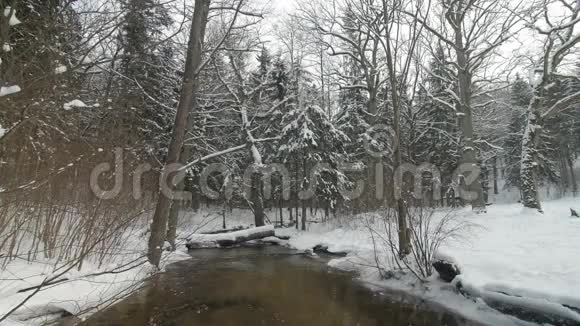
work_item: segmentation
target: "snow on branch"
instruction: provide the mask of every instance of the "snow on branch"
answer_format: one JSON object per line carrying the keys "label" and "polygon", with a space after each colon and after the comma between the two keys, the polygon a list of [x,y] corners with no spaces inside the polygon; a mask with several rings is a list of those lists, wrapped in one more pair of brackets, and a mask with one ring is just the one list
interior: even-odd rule
{"label": "snow on branch", "polygon": [[542,114],[542,118],[546,118],[554,114],[559,113],[568,109],[572,107],[572,105],[577,104],[580,100],[580,92],[579,92],[572,94],[558,101],[552,106],[548,109]]}

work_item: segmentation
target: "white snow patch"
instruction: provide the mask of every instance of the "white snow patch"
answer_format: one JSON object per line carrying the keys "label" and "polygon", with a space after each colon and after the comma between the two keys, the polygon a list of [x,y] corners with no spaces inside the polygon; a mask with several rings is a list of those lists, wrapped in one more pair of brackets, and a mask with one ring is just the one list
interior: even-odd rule
{"label": "white snow patch", "polygon": [[61,74],[66,72],[67,71],[67,67],[63,65],[61,65],[55,68],[55,74]]}
{"label": "white snow patch", "polygon": [[21,92],[21,88],[17,85],[14,85],[10,86],[4,86],[0,87],[0,97],[9,95]]}
{"label": "white snow patch", "polygon": [[2,50],[5,52],[10,52],[12,49],[11,45],[8,43],[4,43],[2,47]]}
{"label": "white snow patch", "polygon": [[[20,24],[21,24],[21,22],[16,16],[16,10],[14,10],[13,9],[12,14],[10,17],[9,24],[10,26],[14,26]],[[9,6],[8,6],[4,8],[4,15],[5,17],[9,17],[12,8]]]}
{"label": "white snow patch", "polygon": [[74,108],[84,108],[88,107],[85,103],[80,100],[76,99],[74,100],[64,104],[64,109],[68,111]]}

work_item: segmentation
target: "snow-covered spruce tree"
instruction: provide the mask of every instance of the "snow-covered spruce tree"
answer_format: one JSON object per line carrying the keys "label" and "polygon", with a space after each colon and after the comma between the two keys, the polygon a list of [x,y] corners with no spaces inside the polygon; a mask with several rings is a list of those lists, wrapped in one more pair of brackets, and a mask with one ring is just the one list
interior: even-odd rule
{"label": "snow-covered spruce tree", "polygon": [[127,139],[133,145],[137,142],[143,144],[143,149],[161,159],[165,156],[170,134],[170,126],[173,121],[173,112],[178,96],[178,66],[174,58],[174,51],[169,44],[163,41],[167,29],[173,22],[166,5],[157,0],[121,0],[120,5],[125,14],[121,23],[121,30],[119,36],[119,50],[120,59],[116,69],[122,77],[118,78],[118,87],[115,91],[117,111],[121,113],[119,117],[119,123],[139,130],[139,139]]}
{"label": "snow-covered spruce tree", "polygon": [[[580,33],[575,32],[575,27],[580,24],[578,18],[580,11],[580,1],[571,6],[561,9],[565,12],[556,14],[554,9],[548,11],[548,0],[544,0],[544,5],[538,8],[543,13],[537,15],[539,21],[531,21],[527,24],[543,37],[544,46],[540,66],[534,69],[534,74],[539,75],[534,82],[534,95],[529,106],[527,116],[527,122],[522,141],[521,184],[523,206],[543,212],[538,193],[538,181],[539,149],[543,128],[547,119],[568,109],[580,99],[580,93],[574,93],[548,107],[545,98],[547,92],[554,82],[558,73],[558,69],[570,52],[580,41]],[[559,15],[558,24],[553,25],[550,16]],[[547,28],[543,27],[542,23],[547,23]]]}
{"label": "snow-covered spruce tree", "polygon": [[339,92],[339,111],[336,117],[336,124],[338,128],[348,136],[352,141],[345,145],[346,149],[349,154],[349,159],[354,160],[363,160],[365,157],[365,144],[369,139],[368,131],[371,125],[368,121],[368,117],[365,104],[366,100],[364,96],[359,89],[352,87],[346,87]]}
{"label": "snow-covered spruce tree", "polygon": [[[541,176],[548,178],[546,180],[560,185],[560,195],[565,195],[568,190],[575,194],[578,190],[578,186],[574,169],[575,154],[574,149],[576,145],[576,131],[575,130],[578,125],[579,112],[572,107],[566,114],[555,115],[546,119],[541,141],[539,165]],[[575,84],[575,78],[566,76],[557,78],[547,92],[546,97],[546,101],[547,105],[553,105],[560,99],[565,98],[569,95],[580,91],[580,90]]]}
{"label": "snow-covered spruce tree", "polygon": [[272,76],[272,57],[267,47],[264,46],[259,54],[256,58],[258,65],[257,69],[251,73],[249,83],[251,87],[259,88],[259,90],[254,93],[251,100],[256,107],[255,110],[260,111],[260,109],[256,106],[266,106],[270,104],[264,99],[272,98],[274,94]]}
{"label": "snow-covered spruce tree", "polygon": [[[270,104],[270,108],[268,114],[260,122],[265,137],[273,139],[279,137],[284,126],[282,121],[285,115],[296,106],[296,93],[290,87],[290,73],[283,58],[277,57],[272,64],[271,70],[268,73],[270,79],[266,86],[268,95],[264,102]],[[283,209],[285,202],[283,197],[284,191],[284,186],[282,178],[274,178],[272,181],[273,195],[273,201],[272,206],[278,204],[280,223],[284,224],[284,214]],[[265,160],[268,163],[275,163],[277,160],[279,141],[270,141],[263,144]],[[289,219],[292,219],[293,210],[289,201],[288,205]]]}
{"label": "snow-covered spruce tree", "polygon": [[[273,104],[273,108],[262,120],[261,122],[265,137],[273,138],[279,136],[283,127],[282,122],[283,117],[290,109],[296,105],[294,100],[296,97],[295,90],[290,88],[290,77],[286,62],[282,58],[278,57],[274,63],[272,68],[268,75],[269,81],[266,82],[264,87],[269,91],[261,106],[267,103],[271,108]],[[277,153],[277,142],[264,143],[266,160],[270,161],[276,157]]]}
{"label": "snow-covered spruce tree", "polygon": [[[278,74],[278,76],[272,75],[270,90],[274,96],[273,107],[269,110],[270,116],[266,135],[272,137],[279,137],[283,132],[286,122],[287,115],[296,110],[302,110],[307,107],[317,105],[320,94],[318,89],[313,83],[311,73],[301,64],[302,58],[298,56],[294,63],[288,62],[289,70],[285,71],[285,65],[278,65],[273,72]],[[302,159],[296,156],[292,156],[282,162],[290,172],[291,182],[291,197],[289,203],[289,213],[294,215],[296,222],[296,227],[299,227],[298,219],[301,214],[303,219],[306,219],[307,211],[307,206],[310,206],[311,212],[316,204],[313,200],[309,202],[298,197],[301,190],[304,172]],[[270,145],[266,143],[264,145],[270,161],[280,162],[279,147],[284,145],[284,141],[280,139]],[[283,95],[286,97],[282,100],[278,99]],[[294,213],[291,212],[294,207]]]}
{"label": "snow-covered spruce tree", "polygon": [[441,191],[448,205],[456,198],[452,191],[453,173],[457,167],[460,157],[458,146],[460,139],[455,108],[453,104],[453,99],[447,90],[453,88],[454,83],[445,81],[453,81],[453,77],[447,64],[445,53],[442,47],[438,47],[434,56],[430,63],[429,74],[420,92],[418,104],[420,108],[420,121],[419,130],[420,136],[415,141],[419,163],[428,162],[435,165],[441,173]]}
{"label": "snow-covered spruce tree", "polygon": [[528,82],[523,79],[518,75],[510,87],[510,121],[508,127],[508,134],[503,145],[505,153],[505,172],[506,186],[520,188],[520,172],[521,162],[522,138],[525,126],[526,118],[525,111],[532,97],[532,89]]}
{"label": "snow-covered spruce tree", "polygon": [[[568,112],[566,112],[561,131],[562,133],[560,139],[564,140],[563,149],[563,159],[566,160],[562,163],[567,167],[568,171],[567,177],[569,181],[568,184],[571,188],[572,194],[577,195],[580,190],[580,187],[578,183],[578,176],[574,167],[580,153],[580,101],[577,102]],[[566,79],[563,96],[568,97],[580,91],[580,62],[576,64],[573,76]]]}
{"label": "snow-covered spruce tree", "polygon": [[[364,118],[373,126],[381,126],[387,124],[382,118],[387,114],[386,105],[380,102],[386,98],[384,91],[389,75],[385,70],[385,56],[384,49],[385,27],[382,19],[383,14],[379,5],[370,1],[347,0],[340,3],[332,10],[328,7],[320,10],[316,5],[327,6],[331,3],[313,4],[306,6],[301,18],[307,28],[320,36],[321,43],[329,49],[329,55],[344,59],[347,65],[336,72],[342,88],[356,88],[361,90],[365,97],[365,103]],[[377,187],[375,175],[375,167],[385,163],[375,150],[375,153],[368,153],[362,162],[366,164],[366,178],[365,192],[360,200],[369,209],[377,208],[384,202],[376,199]]]}
{"label": "snow-covered spruce tree", "polygon": [[[124,14],[121,24],[121,31],[118,37],[119,43],[118,51],[120,58],[117,70],[120,76],[117,83],[115,106],[117,107],[117,122],[122,129],[130,126],[138,131],[126,139],[142,159],[153,157],[161,161],[167,156],[171,133],[171,126],[174,120],[174,112],[179,94],[179,68],[174,56],[175,50],[171,44],[164,41],[166,31],[171,25],[173,21],[166,4],[158,0],[121,0],[120,4]],[[179,203],[174,201],[169,220],[168,242],[174,244]],[[181,158],[182,163],[190,159],[191,147],[185,146]],[[189,120],[187,129],[193,129]],[[184,186],[182,182],[178,187],[182,190]]]}
{"label": "snow-covered spruce tree", "polygon": [[[238,143],[236,147],[246,152],[236,163],[240,167],[250,169],[243,173],[244,177],[251,173],[249,182],[241,187],[245,190],[244,203],[248,205],[254,214],[255,226],[264,226],[267,218],[264,211],[263,181],[259,174],[265,167],[264,153],[261,143],[274,140],[270,139],[257,138],[263,135],[264,126],[262,124],[266,119],[271,111],[279,107],[275,104],[268,108],[264,105],[253,105],[258,102],[262,104],[269,103],[270,99],[262,98],[257,94],[263,91],[270,78],[266,78],[255,87],[251,71],[248,71],[248,59],[244,51],[228,51],[224,54],[227,58],[224,68],[214,64],[214,69],[224,92],[220,97],[219,101],[227,101],[226,109],[238,119],[233,123],[237,130],[233,133],[237,136]],[[228,47],[247,48],[252,49],[256,46],[252,39],[233,35],[228,40]]]}
{"label": "snow-covered spruce tree", "polygon": [[[344,175],[339,171],[338,166],[345,156],[345,150],[343,144],[351,140],[331,122],[326,112],[316,105],[311,105],[304,108],[297,108],[285,114],[278,153],[278,159],[283,163],[295,162],[295,168],[299,174],[298,191],[304,191],[312,189],[319,202],[324,202],[326,209],[333,208],[339,198],[339,182],[344,181]],[[306,215],[302,213],[302,229],[306,230]]]}
{"label": "snow-covered spruce tree", "polygon": [[[359,88],[347,86],[340,90],[338,102],[339,104],[339,111],[336,116],[336,126],[341,131],[351,140],[343,145],[347,154],[346,161],[353,163],[359,163],[360,167],[360,171],[352,171],[348,174],[350,178],[362,179],[366,181],[366,174],[365,172],[368,168],[368,159],[366,150],[367,146],[374,146],[373,142],[369,133],[372,125],[366,109],[366,99],[362,92]],[[344,205],[353,209],[354,213],[359,213],[365,209],[365,197],[361,198],[353,198],[344,203]],[[364,187],[368,189],[368,182]]]}

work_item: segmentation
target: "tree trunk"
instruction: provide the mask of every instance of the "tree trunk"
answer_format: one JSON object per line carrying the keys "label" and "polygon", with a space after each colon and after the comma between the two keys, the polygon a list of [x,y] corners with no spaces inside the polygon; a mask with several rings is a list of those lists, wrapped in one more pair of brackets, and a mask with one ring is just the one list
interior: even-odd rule
{"label": "tree trunk", "polygon": [[282,226],[284,225],[283,214],[283,196],[281,192],[279,202],[279,208],[280,222],[280,226]]}
{"label": "tree trunk", "polygon": [[565,196],[567,191],[570,187],[570,177],[568,171],[568,166],[566,156],[566,150],[564,145],[560,145],[559,156],[559,161],[560,175],[561,181],[559,184],[560,192],[560,196]]}
{"label": "tree trunk", "polygon": [[[301,208],[301,227],[302,231],[306,231],[306,222],[307,206],[307,201],[306,199],[302,199],[300,200]],[[304,188],[304,183],[308,176],[307,175],[307,166],[303,153],[302,158],[302,182],[301,182],[303,190],[307,190],[305,189]],[[310,186],[309,184],[305,186]]]}
{"label": "tree trunk", "polygon": [[522,142],[522,159],[521,164],[520,179],[522,195],[522,202],[524,207],[536,209],[542,213],[542,208],[539,199],[537,184],[537,161],[536,159],[540,128],[540,118],[539,111],[536,110],[537,107],[541,107],[541,99],[535,98],[530,108],[528,115],[528,119]]}
{"label": "tree trunk", "polygon": [[299,203],[298,199],[296,199],[295,204],[295,212],[296,230],[300,229],[299,228]]}
{"label": "tree trunk", "polygon": [[[175,252],[176,248],[177,229],[178,223],[179,213],[182,208],[184,203],[179,199],[173,201],[171,207],[168,219],[168,223],[167,240],[171,245],[171,250]],[[192,154],[192,147],[184,144],[180,158],[181,164],[186,165],[191,158]],[[193,112],[188,112],[187,125],[186,133],[192,131],[194,127],[194,120],[191,114]],[[181,180],[177,186],[177,191],[183,191],[185,188],[185,180]],[[194,106],[191,108],[194,109],[197,107],[197,99],[194,98]],[[193,197],[192,195],[191,201],[199,200],[199,196]],[[199,203],[193,204],[192,202],[192,206],[199,206]]]}
{"label": "tree trunk", "polygon": [[499,194],[499,189],[498,182],[499,178],[498,173],[498,160],[496,155],[493,160],[493,167],[494,181],[493,185],[494,189],[494,194],[497,195]]}
{"label": "tree trunk", "polygon": [[302,231],[306,231],[306,220],[307,212],[306,201],[304,200],[302,200],[302,210],[301,223],[301,227]]}
{"label": "tree trunk", "polygon": [[227,229],[226,220],[226,213],[228,208],[227,207],[227,202],[222,209],[222,228],[223,230]]}
{"label": "tree trunk", "polygon": [[262,185],[261,178],[260,174],[255,173],[252,177],[252,190],[251,188],[252,194],[251,193],[254,216],[255,220],[255,226],[260,227],[265,225],[264,218],[264,207],[263,198],[261,192]]}
{"label": "tree trunk", "polygon": [[[463,146],[462,150],[461,163],[467,165],[473,166],[474,168],[478,167],[474,137],[473,121],[471,104],[472,90],[472,76],[468,69],[468,60],[463,43],[463,33],[461,23],[456,27],[455,34],[455,39],[457,62],[459,67],[458,71],[459,93],[460,102],[458,104],[458,112],[461,113],[459,126],[462,133]],[[462,198],[470,200],[473,210],[485,212],[486,207],[484,199],[480,174],[470,184],[465,186],[471,194],[468,198]]]}
{"label": "tree trunk", "polygon": [[[187,52],[186,65],[183,80],[179,103],[175,120],[172,139],[170,144],[166,161],[166,166],[172,164],[179,163],[188,123],[187,119],[190,112],[196,108],[196,96],[199,86],[196,74],[197,69],[201,66],[201,62],[203,49],[202,44],[205,36],[205,32],[209,10],[210,0],[196,0],[193,19],[191,27]],[[160,262],[163,243],[166,237],[167,222],[172,200],[160,192],[157,205],[150,230],[151,232],[148,245],[148,258],[150,263],[158,267]],[[163,169],[165,174],[166,168]]]}
{"label": "tree trunk", "polygon": [[[397,80],[396,70],[394,62],[393,54],[391,50],[391,41],[388,29],[386,35],[387,64],[389,72],[391,99],[393,110],[393,120],[395,132],[394,157],[394,168],[397,169],[402,165],[401,148],[400,109],[399,84]],[[399,256],[403,258],[411,252],[411,244],[410,240],[407,236],[407,220],[405,203],[403,199],[402,189],[395,189],[395,198],[398,194],[397,203],[398,231],[398,240]],[[384,12],[383,17],[385,25],[388,26],[387,8],[388,8],[386,0],[383,0],[383,6]]]}
{"label": "tree trunk", "polygon": [[295,194],[294,202],[295,212],[295,216],[296,228],[298,231],[299,227],[299,193],[300,189],[299,178],[299,171],[298,173],[299,166],[298,162],[296,162],[295,167],[296,191]]}
{"label": "tree trunk", "polygon": [[578,184],[574,168],[574,162],[572,157],[572,153],[569,152],[569,149],[568,152],[566,156],[566,160],[569,168],[569,173],[572,190],[573,195],[576,196],[578,192]]}
{"label": "tree trunk", "polygon": [[[323,111],[326,109],[326,102],[325,93],[326,85],[325,87],[324,66],[324,50],[320,50],[320,69],[321,89],[321,96],[322,94],[321,103],[321,107]],[[327,113],[330,120],[331,114],[331,108],[329,105]]]}
{"label": "tree trunk", "polygon": [[172,203],[169,215],[167,226],[167,235],[166,240],[170,243],[172,252],[176,250],[177,227],[178,223],[179,212],[181,207],[181,201],[176,200]]}

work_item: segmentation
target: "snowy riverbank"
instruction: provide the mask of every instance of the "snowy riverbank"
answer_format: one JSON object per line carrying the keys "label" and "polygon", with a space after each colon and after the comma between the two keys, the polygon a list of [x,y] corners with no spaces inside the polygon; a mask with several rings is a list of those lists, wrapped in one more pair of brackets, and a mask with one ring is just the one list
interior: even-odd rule
{"label": "snowy riverbank", "polygon": [[[85,260],[80,270],[61,260],[37,259],[31,262],[25,260],[25,258],[12,260],[5,266],[0,266],[0,318],[15,308],[18,308],[5,320],[0,322],[1,326],[35,326],[71,315],[84,320],[97,311],[104,309],[140,289],[144,282],[159,270],[148,263],[146,255],[149,234],[147,230],[149,223],[145,215],[139,223],[125,233],[120,244],[110,249],[114,252],[105,264],[100,264],[92,259]],[[196,233],[221,229],[222,225],[221,211],[208,210],[197,213],[185,213],[180,219],[184,221],[178,227],[178,250],[172,253],[164,251],[161,269],[174,262],[192,258],[187,253],[185,239]],[[252,224],[252,214],[246,210],[234,210],[227,223],[233,226]]]}
{"label": "snowy riverbank", "polygon": [[[377,213],[337,218],[325,223],[310,223],[308,231],[303,232],[290,228],[276,230],[277,236],[291,236],[290,240],[279,243],[301,251],[309,251],[321,244],[333,252],[347,253],[346,257],[332,259],[329,265],[339,269],[356,272],[364,283],[378,291],[398,290],[409,293],[461,315],[468,319],[492,325],[527,325],[531,324],[491,308],[488,304],[495,300],[502,300],[556,316],[564,316],[569,320],[580,323],[580,312],[573,309],[580,306],[580,219],[570,218],[570,207],[580,210],[580,203],[576,197],[546,202],[544,215],[522,209],[519,204],[490,205],[487,215],[474,215],[468,207],[454,212],[458,217],[474,225],[463,237],[444,244],[439,253],[456,261],[461,268],[462,274],[451,284],[441,282],[435,274],[423,284],[411,275],[396,274],[390,279],[382,279],[376,266],[377,259],[382,263],[381,267],[387,269],[390,253],[380,249],[375,257],[375,244],[370,236],[369,221],[380,220],[381,214]],[[126,252],[120,254],[115,261],[105,266],[99,266],[86,262],[80,272],[74,269],[62,276],[66,281],[43,288],[13,314],[4,324],[24,326],[38,325],[47,319],[47,313],[54,312],[54,318],[64,311],[84,317],[115,302],[119,298],[138,289],[144,280],[155,271],[144,256],[147,233],[136,229],[130,234]],[[29,263],[15,260],[3,269],[0,276],[0,311],[5,313],[35,291],[31,290],[21,293],[17,291],[40,284],[48,277],[59,273],[54,261]],[[222,229],[221,211],[206,210],[198,213],[187,213],[183,218],[179,234],[181,241],[178,252],[171,254],[166,253],[164,264],[191,257],[185,253],[185,239],[196,233]],[[251,212],[244,210],[236,210],[226,215],[227,227],[248,226],[253,222]],[[456,287],[458,281],[470,293],[468,297],[460,294]]]}
{"label": "snowy riverbank", "polygon": [[[544,314],[551,314],[557,319],[563,317],[580,324],[580,301],[580,219],[570,218],[570,207],[580,208],[580,201],[576,198],[545,202],[545,215],[525,210],[518,204],[491,205],[485,215],[474,215],[468,208],[457,211],[458,216],[476,225],[460,239],[444,244],[440,251],[442,255],[450,257],[458,263],[462,273],[453,283],[459,282],[473,296],[471,301],[459,294],[453,285],[446,284],[434,277],[423,285],[410,275],[397,277],[389,280],[381,280],[376,264],[375,247],[368,231],[368,213],[352,219],[311,225],[309,232],[298,232],[294,230],[284,230],[279,234],[292,235],[289,245],[299,250],[307,250],[319,245],[327,246],[329,251],[347,253],[347,257],[334,259],[329,264],[334,267],[359,273],[361,279],[370,285],[409,292],[447,308],[473,320],[495,325],[521,325],[526,323],[512,317],[500,314],[488,307],[485,302],[504,302]],[[383,262],[388,260],[389,252],[379,252],[378,259]]]}
{"label": "snowy riverbank", "polygon": [[[147,238],[140,232],[134,232],[127,235],[130,239],[125,250],[116,255],[113,261],[101,266],[91,261],[84,262],[80,271],[75,267],[52,260],[29,262],[18,259],[11,262],[0,270],[0,318],[13,309],[19,307],[9,317],[0,324],[8,326],[32,326],[41,325],[47,322],[71,315],[83,319],[98,311],[111,305],[140,289],[146,279],[156,273],[157,269],[148,263],[147,259],[144,255]],[[162,261],[162,268],[174,262],[189,258],[184,247],[178,251],[173,253],[165,252]],[[42,288],[37,287],[44,283]]]}

